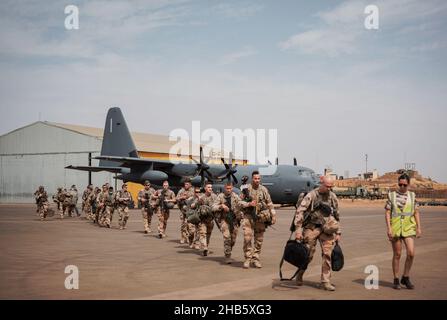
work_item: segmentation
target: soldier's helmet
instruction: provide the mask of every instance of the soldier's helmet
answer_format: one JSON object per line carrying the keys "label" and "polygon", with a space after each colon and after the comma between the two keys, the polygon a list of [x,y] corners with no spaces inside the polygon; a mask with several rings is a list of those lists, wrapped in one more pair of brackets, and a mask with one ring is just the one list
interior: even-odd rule
{"label": "soldier's helmet", "polygon": [[74,189],[76,188],[76,185],[72,185],[71,188]]}
{"label": "soldier's helmet", "polygon": [[63,188],[59,187],[58,186],[57,191],[61,192],[59,191],[62,191],[62,189]]}
{"label": "soldier's helmet", "polygon": [[39,188],[39,191],[43,191],[44,189],[44,187],[43,186],[39,186],[38,190]]}
{"label": "soldier's helmet", "polygon": [[144,183],[145,186],[147,186],[151,184],[149,180],[145,180]]}

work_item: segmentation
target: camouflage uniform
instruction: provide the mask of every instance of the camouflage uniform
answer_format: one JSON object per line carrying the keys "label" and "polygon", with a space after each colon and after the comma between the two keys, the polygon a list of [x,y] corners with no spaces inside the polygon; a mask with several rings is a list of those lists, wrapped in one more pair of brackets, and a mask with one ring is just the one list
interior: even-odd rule
{"label": "camouflage uniform", "polygon": [[[233,192],[227,197],[224,193],[220,193],[217,197],[213,205],[213,210],[216,214],[217,223],[219,228],[222,233],[224,242],[224,253],[226,258],[230,260],[232,249],[235,244],[242,216],[241,208],[245,206],[245,203],[242,202],[238,196],[238,195]],[[221,207],[222,203],[223,204],[227,205],[228,201],[232,204],[229,212],[225,212]],[[234,217],[230,217],[229,213],[232,211],[234,213]]]}
{"label": "camouflage uniform", "polygon": [[81,216],[80,215],[77,209],[78,193],[77,189],[75,187],[71,187],[73,188],[70,188],[69,193],[71,196],[70,203],[68,209],[69,215],[72,216],[72,212],[76,212],[77,216]]}
{"label": "camouflage uniform", "polygon": [[68,214],[71,218],[70,205],[72,201],[71,196],[72,198],[72,194],[65,189],[64,190],[64,201],[62,207],[64,216],[66,214]]}
{"label": "camouflage uniform", "polygon": [[53,201],[56,205],[57,210],[60,211],[62,210],[62,204],[60,200],[59,199],[59,194],[62,193],[62,188],[57,188],[57,193],[53,195]]}
{"label": "camouflage uniform", "polygon": [[90,196],[93,191],[92,189],[86,189],[83,194],[82,196],[83,202],[83,207],[82,209],[87,219],[91,219],[92,206],[91,205]]}
{"label": "camouflage uniform", "polygon": [[[200,246],[202,250],[206,251],[205,255],[207,254],[208,250],[211,234],[214,227],[214,216],[212,211],[214,204],[217,200],[217,194],[212,193],[208,196],[206,193],[201,195],[193,205],[194,208],[199,208],[200,216],[200,222],[198,226],[199,240]],[[206,212],[204,211],[206,206]]]}
{"label": "camouflage uniform", "polygon": [[104,207],[103,214],[100,223],[100,225],[110,228],[112,220],[113,213],[115,208],[115,196],[114,192],[109,192],[106,193],[108,194],[103,195]]}
{"label": "camouflage uniform", "polygon": [[119,215],[119,221],[120,229],[125,229],[129,215],[129,211],[128,206],[132,199],[131,193],[129,191],[119,190],[115,195],[115,200],[117,204],[117,207]]}
{"label": "camouflage uniform", "polygon": [[97,194],[95,190],[91,190],[87,198],[86,205],[85,207],[87,219],[90,220],[94,221],[95,219],[95,214],[93,211],[95,206],[96,209],[96,205],[95,203]]}
{"label": "camouflage uniform", "polygon": [[[196,224],[188,222],[186,217],[187,226],[188,238],[189,247],[191,248],[200,249],[199,234],[199,225],[198,223]],[[192,207],[197,201],[200,194],[196,194],[194,191],[194,196],[187,199],[186,202],[186,210],[187,212],[195,209]]]}
{"label": "camouflage uniform", "polygon": [[181,243],[184,243],[188,241],[190,235],[189,232],[188,223],[186,217],[186,212],[188,208],[187,208],[185,200],[180,200],[180,197],[184,196],[188,199],[189,198],[194,197],[195,193],[194,194],[194,189],[195,188],[191,187],[187,190],[183,188],[179,191],[176,198],[180,212],[181,230],[180,228],[181,236]]}
{"label": "camouflage uniform", "polygon": [[[145,233],[151,232],[151,223],[154,211],[156,210],[156,202],[153,197],[154,193],[156,192],[154,188],[150,187],[147,191],[144,187],[143,189],[139,191],[138,196],[138,200],[141,205],[142,214],[144,229]],[[150,203],[146,203],[147,200]]]}
{"label": "camouflage uniform", "polygon": [[256,208],[252,207],[248,207],[248,202],[245,202],[250,199],[244,199],[246,209],[244,211],[244,218],[242,224],[244,236],[244,241],[243,248],[245,260],[244,264],[244,268],[248,268],[251,262],[257,267],[261,267],[260,260],[260,256],[264,235],[266,228],[271,222],[274,217],[276,220],[276,213],[268,189],[262,185],[260,185],[255,189],[251,183],[247,188],[248,189],[248,193],[252,201],[256,201]]}
{"label": "camouflage uniform", "polygon": [[96,200],[97,204],[97,210],[96,214],[98,223],[98,225],[103,226],[104,226],[104,218],[106,206],[105,202],[107,197],[108,197],[108,191],[107,191],[103,189],[97,196]]}
{"label": "camouflage uniform", "polygon": [[39,188],[39,190],[35,192],[35,196],[37,207],[38,212],[41,220],[44,220],[47,216],[48,211],[49,207],[48,196],[46,192],[43,188]]}
{"label": "camouflage uniform", "polygon": [[166,191],[164,190],[160,190],[156,193],[160,199],[160,203],[157,209],[157,213],[159,221],[158,226],[158,232],[161,237],[166,237],[166,232],[167,222],[169,218],[170,209],[166,207],[167,206],[163,203],[163,199],[166,200],[175,200],[176,198],[175,194],[172,190],[168,189]]}
{"label": "camouflage uniform", "polygon": [[84,213],[85,212],[85,208],[87,203],[88,194],[89,195],[91,190],[90,189],[88,186],[83,192],[82,196],[81,200],[82,198],[82,202],[81,209]]}
{"label": "camouflage uniform", "polygon": [[[311,261],[315,252],[317,240],[319,240],[322,251],[322,264],[321,283],[330,283],[331,271],[331,256],[335,241],[335,235],[342,233],[338,223],[339,219],[338,212],[338,200],[335,193],[331,192],[324,194],[320,194],[318,188],[309,192],[300,203],[296,211],[295,220],[295,225],[297,232],[302,232],[304,244],[309,248],[309,264]],[[329,215],[321,210],[321,203],[330,207],[333,213]],[[305,270],[300,270],[298,277],[302,280]],[[337,226],[329,232],[325,228],[329,226]]]}

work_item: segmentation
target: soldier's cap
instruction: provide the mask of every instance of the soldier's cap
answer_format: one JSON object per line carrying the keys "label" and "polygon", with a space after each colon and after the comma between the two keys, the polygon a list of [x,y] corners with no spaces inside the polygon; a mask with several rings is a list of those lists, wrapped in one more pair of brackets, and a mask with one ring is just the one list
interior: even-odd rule
{"label": "soldier's cap", "polygon": [[112,190],[112,192],[114,188],[111,186],[109,187],[109,191]]}
{"label": "soldier's cap", "polygon": [[183,179],[183,183],[191,183],[191,179],[187,177]]}
{"label": "soldier's cap", "polygon": [[73,185],[72,184],[71,188],[75,188],[77,186]]}
{"label": "soldier's cap", "polygon": [[144,183],[145,187],[147,185],[150,185],[151,184],[149,180],[145,180]]}

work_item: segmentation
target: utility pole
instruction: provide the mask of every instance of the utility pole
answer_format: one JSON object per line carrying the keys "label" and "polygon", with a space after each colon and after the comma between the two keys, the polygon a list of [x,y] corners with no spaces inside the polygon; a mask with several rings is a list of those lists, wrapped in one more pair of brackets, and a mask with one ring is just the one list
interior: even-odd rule
{"label": "utility pole", "polygon": [[[91,185],[92,183],[92,173],[90,170],[88,173],[88,185]],[[88,165],[91,166],[92,162],[92,154],[90,151],[88,154]]]}
{"label": "utility pole", "polygon": [[365,158],[366,168],[365,174],[368,173],[368,154],[365,154]]}

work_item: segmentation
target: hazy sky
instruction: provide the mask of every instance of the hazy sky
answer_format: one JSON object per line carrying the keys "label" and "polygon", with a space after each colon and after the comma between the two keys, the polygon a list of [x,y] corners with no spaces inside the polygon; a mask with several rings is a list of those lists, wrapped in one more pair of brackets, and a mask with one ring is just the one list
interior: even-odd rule
{"label": "hazy sky", "polygon": [[[278,129],[280,163],[291,163],[295,155],[299,163],[321,172],[328,164],[342,176],[347,169],[352,177],[365,169],[364,154],[369,154],[369,167],[382,173],[403,167],[404,162],[414,162],[422,174],[447,183],[446,121],[447,117],[447,1],[392,0],[380,1],[154,1],[73,1],[0,1],[0,134],[41,119],[50,121],[102,127],[108,106],[121,106],[131,130],[167,134],[174,128],[190,129],[192,120],[200,120],[202,129],[253,128]],[[364,7],[369,4],[377,5],[380,11],[379,30],[367,30],[364,26]],[[69,4],[78,5],[80,13],[80,30],[66,30],[64,8]]]}

